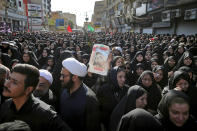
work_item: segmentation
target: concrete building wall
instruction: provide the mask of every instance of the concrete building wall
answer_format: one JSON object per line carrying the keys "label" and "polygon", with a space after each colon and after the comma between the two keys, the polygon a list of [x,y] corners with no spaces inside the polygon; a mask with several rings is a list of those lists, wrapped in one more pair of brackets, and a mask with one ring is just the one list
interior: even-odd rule
{"label": "concrete building wall", "polygon": [[101,29],[105,24],[104,19],[103,21],[104,17],[105,3],[105,1],[96,1],[95,3],[94,10],[94,14],[92,16],[92,20],[91,20],[93,27],[94,25],[95,31],[101,32],[99,31],[103,30]]}
{"label": "concrete building wall", "polygon": [[[7,11],[8,15],[7,16],[8,20],[7,18],[7,23],[9,26],[11,30],[11,31],[16,30],[24,30],[25,26],[27,26],[27,16],[26,18],[24,7],[23,0],[14,0],[9,2],[12,2],[12,4],[8,4],[7,2],[7,5],[9,5]],[[5,15],[5,7],[4,7],[5,5],[4,0],[0,0],[0,20],[1,24],[4,23],[4,20],[6,16]]]}
{"label": "concrete building wall", "polygon": [[143,28],[143,33],[152,34],[153,32],[153,31],[152,27],[146,27],[148,28]]}
{"label": "concrete building wall", "polygon": [[181,21],[183,22],[178,23],[176,33],[180,35],[181,34],[189,35],[193,34],[197,34],[197,21],[188,21],[190,22],[186,21]]}
{"label": "concrete building wall", "polygon": [[76,15],[74,14],[68,13],[64,13],[62,14],[64,18],[68,18],[67,19],[72,21],[75,26],[76,24]]}
{"label": "concrete building wall", "polygon": [[155,29],[155,34],[173,34],[173,29],[171,28],[162,28],[158,29]]}

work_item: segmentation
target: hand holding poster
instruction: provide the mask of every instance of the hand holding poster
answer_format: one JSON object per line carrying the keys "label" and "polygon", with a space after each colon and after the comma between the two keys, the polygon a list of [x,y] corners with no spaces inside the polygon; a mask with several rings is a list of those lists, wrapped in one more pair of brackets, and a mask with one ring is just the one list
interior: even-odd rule
{"label": "hand holding poster", "polygon": [[95,44],[93,47],[89,63],[89,66],[88,71],[94,73],[102,75],[107,75],[108,67],[108,57],[110,52],[110,48],[108,46],[100,44]]}

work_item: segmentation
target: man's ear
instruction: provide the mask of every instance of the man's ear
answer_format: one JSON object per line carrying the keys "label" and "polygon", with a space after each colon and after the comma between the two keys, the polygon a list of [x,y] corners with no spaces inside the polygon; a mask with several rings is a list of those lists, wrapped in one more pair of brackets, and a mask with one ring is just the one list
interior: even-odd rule
{"label": "man's ear", "polygon": [[25,93],[27,95],[31,94],[33,91],[34,90],[33,86],[30,86],[26,88]]}

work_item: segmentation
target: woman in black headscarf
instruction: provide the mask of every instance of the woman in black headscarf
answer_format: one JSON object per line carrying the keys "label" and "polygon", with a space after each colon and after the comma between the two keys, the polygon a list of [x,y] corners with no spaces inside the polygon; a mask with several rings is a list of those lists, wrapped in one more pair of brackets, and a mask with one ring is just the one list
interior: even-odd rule
{"label": "woman in black headscarf", "polygon": [[167,72],[165,72],[164,67],[159,65],[157,65],[157,66],[153,68],[153,70],[154,78],[156,82],[159,86],[162,90],[166,85],[167,87],[168,81],[168,79]]}
{"label": "woman in black headscarf", "polygon": [[108,129],[110,118],[111,113],[115,107],[120,101],[125,94],[126,94],[129,87],[126,85],[125,84],[125,78],[126,72],[125,74],[125,69],[124,67],[120,67],[116,66],[109,71],[108,76],[108,82],[99,88],[98,87],[97,93],[97,97],[100,103],[101,115],[102,122],[104,125],[106,129]]}
{"label": "woman in black headscarf", "polygon": [[176,65],[176,61],[174,56],[170,56],[167,58],[166,59],[164,62],[164,69],[167,74],[168,72],[168,76],[170,76],[170,72],[172,74],[173,73],[173,69]]}
{"label": "woman in black headscarf", "polygon": [[153,114],[155,114],[157,109],[158,104],[161,98],[161,95],[160,90],[157,85],[154,79],[153,73],[150,71],[144,71],[139,78],[137,82],[137,85],[142,86],[148,93],[148,97],[147,102],[148,102],[147,106],[147,110],[151,112]]}
{"label": "woman in black headscarf", "polygon": [[145,55],[145,59],[147,63],[147,65],[151,66],[150,65],[150,61],[152,57],[152,52],[150,51],[146,51]]}
{"label": "woman in black headscarf", "polygon": [[157,58],[151,58],[150,62],[151,70],[152,72],[154,68],[158,65],[159,65],[158,60]]}
{"label": "woman in black headscarf", "polygon": [[193,55],[188,51],[184,52],[184,53],[180,59],[179,59],[177,64],[173,70],[173,71],[177,71],[180,67],[184,66],[188,66],[189,67],[193,70],[195,68],[193,59]]}
{"label": "woman in black headscarf", "polygon": [[133,73],[131,79],[130,77],[131,82],[131,86],[135,85],[138,79],[143,72],[144,72],[145,68],[143,64],[142,63],[138,63],[136,66],[136,68]]}
{"label": "woman in black headscarf", "polygon": [[144,57],[144,53],[142,51],[138,51],[131,62],[131,69],[133,73],[136,68],[136,65],[139,63],[143,63],[144,66],[146,70],[150,68],[149,67],[146,62]]}
{"label": "woman in black headscarf", "polygon": [[36,59],[38,58],[35,58],[32,51],[27,51],[29,52],[25,52],[23,53],[21,63],[28,64],[32,65],[38,68],[39,68],[39,65]]}
{"label": "woman in black headscarf", "polygon": [[178,60],[175,62],[179,62],[178,61],[181,57],[185,51],[184,44],[180,44],[177,49],[176,49],[174,54],[175,58],[175,60]]}
{"label": "woman in black headscarf", "polygon": [[195,80],[193,78],[194,74],[192,69],[191,68],[186,66],[183,66],[178,69],[180,71],[187,72],[189,74],[190,78],[190,86],[195,87]]}
{"label": "woman in black headscarf", "polygon": [[151,114],[145,110],[143,109],[138,108],[136,109],[135,109],[131,111],[122,117],[120,123],[119,123],[117,131],[163,131],[163,128],[160,122]]}
{"label": "woman in black headscarf", "polygon": [[131,86],[133,82],[132,83],[133,79],[133,75],[131,71],[130,62],[129,61],[125,61],[125,65],[126,77],[126,82],[125,83],[130,86]]}
{"label": "woman in black headscarf", "polygon": [[134,57],[136,53],[136,47],[133,45],[131,45],[129,50],[130,52],[129,51],[130,57],[131,61]]}
{"label": "woman in black headscarf", "polygon": [[197,111],[197,107],[196,103],[197,99],[196,93],[197,95],[197,89],[192,85],[190,76],[189,76],[188,72],[180,71],[175,71],[173,76],[170,78],[169,82],[169,86],[165,87],[163,91],[162,92],[163,95],[167,93],[168,92],[170,91],[168,90],[177,90],[183,92],[189,96],[190,100],[191,110],[191,114],[195,116],[196,118],[197,116],[197,114],[196,109]]}
{"label": "woman in black headscarf", "polygon": [[20,59],[21,57],[21,55],[19,51],[18,53],[18,48],[12,47],[11,46],[8,50],[8,55],[9,53],[10,57],[11,60],[16,59]]}
{"label": "woman in black headscarf", "polygon": [[122,99],[119,104],[115,107],[111,115],[110,126],[110,131],[115,131],[117,128],[119,122],[122,116],[126,114],[132,110],[134,110],[136,108],[145,108],[145,107],[147,104],[147,91],[141,87],[137,85],[130,87],[127,93]]}
{"label": "woman in black headscarf", "polygon": [[[190,81],[190,77],[189,74],[183,71],[175,71],[172,77],[170,77],[168,84],[168,86],[164,88],[163,92],[162,93],[163,95],[167,93],[168,91],[176,88],[176,87],[180,87],[176,89],[178,89],[186,93],[190,90],[190,86],[189,84],[191,80]],[[182,85],[179,85],[180,82]],[[182,84],[183,83],[185,84]]]}
{"label": "woman in black headscarf", "polygon": [[173,90],[171,90],[162,98],[158,106],[158,113],[156,116],[156,117],[162,124],[163,128],[167,131],[177,130],[178,131],[187,131],[185,130],[196,131],[197,129],[197,125],[195,121],[196,121],[190,114],[189,110],[190,106],[189,104],[189,100],[188,96],[184,93],[179,91]]}
{"label": "woman in black headscarf", "polygon": [[38,60],[39,65],[42,70],[47,64],[49,54],[50,56],[50,52],[49,48],[45,47],[42,52],[41,56]]}

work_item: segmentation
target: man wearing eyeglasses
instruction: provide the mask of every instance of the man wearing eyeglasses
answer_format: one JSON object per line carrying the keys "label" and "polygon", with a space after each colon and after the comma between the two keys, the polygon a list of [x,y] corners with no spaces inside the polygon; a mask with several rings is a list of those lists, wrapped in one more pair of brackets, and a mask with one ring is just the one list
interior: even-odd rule
{"label": "man wearing eyeglasses", "polygon": [[80,62],[74,58],[66,58],[62,63],[63,67],[61,71],[61,76],[60,78],[63,89],[63,90],[60,97],[60,116],[61,114],[63,120],[69,125],[73,131],[100,131],[99,107],[99,105],[98,101],[94,92],[86,86],[83,82],[83,80],[87,73],[87,69],[86,65]]}

